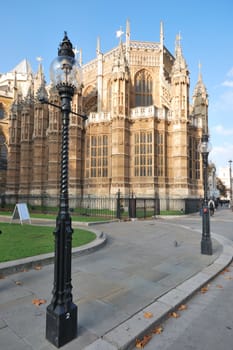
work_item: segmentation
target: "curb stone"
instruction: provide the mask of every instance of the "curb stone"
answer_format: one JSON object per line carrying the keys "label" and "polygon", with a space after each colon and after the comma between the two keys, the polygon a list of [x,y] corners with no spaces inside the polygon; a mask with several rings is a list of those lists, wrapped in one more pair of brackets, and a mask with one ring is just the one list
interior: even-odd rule
{"label": "curb stone", "polygon": [[[16,273],[25,269],[30,269],[34,268],[39,265],[47,265],[53,263],[54,259],[54,252],[46,254],[43,254],[31,257],[0,263],[0,275],[7,275]],[[79,247],[72,249],[72,256],[79,256],[90,253],[99,249],[105,245],[107,241],[107,236],[105,233],[95,230],[90,231],[96,234],[96,239],[89,243]]]}

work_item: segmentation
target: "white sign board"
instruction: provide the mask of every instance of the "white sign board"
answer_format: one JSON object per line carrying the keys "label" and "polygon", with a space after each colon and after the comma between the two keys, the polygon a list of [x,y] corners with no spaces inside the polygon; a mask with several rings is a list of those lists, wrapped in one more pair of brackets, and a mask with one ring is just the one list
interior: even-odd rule
{"label": "white sign board", "polygon": [[17,205],[16,203],[14,210],[11,221],[15,219],[19,219],[22,225],[23,221],[29,221],[30,225],[31,223],[30,217],[29,213],[28,208],[26,203],[18,203]]}

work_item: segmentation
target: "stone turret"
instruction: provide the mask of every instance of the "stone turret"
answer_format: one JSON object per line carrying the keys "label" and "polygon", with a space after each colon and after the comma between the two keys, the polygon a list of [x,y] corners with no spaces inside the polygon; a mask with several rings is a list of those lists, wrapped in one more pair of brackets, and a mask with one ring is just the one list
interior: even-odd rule
{"label": "stone turret", "polygon": [[40,58],[39,61],[38,71],[35,76],[34,85],[34,92],[35,96],[34,101],[34,119],[33,142],[33,161],[32,176],[33,188],[31,188],[31,194],[40,196],[42,199],[46,189],[48,166],[48,151],[46,142],[48,125],[49,119],[49,114],[48,105],[45,103],[41,103],[38,99],[38,93],[42,95],[45,100],[48,100],[48,94],[46,88],[46,84],[42,65]]}
{"label": "stone turret", "polygon": [[101,53],[100,46],[100,38],[98,38],[97,41],[97,47],[96,51],[97,55],[97,93],[98,91],[97,100],[97,112],[101,112],[102,111],[103,99],[103,54]]}
{"label": "stone turret", "polygon": [[[129,72],[125,49],[122,42],[123,31],[118,31],[119,43],[118,50],[116,51],[112,69],[111,87],[112,95],[112,160],[112,189],[113,193],[116,193],[118,189],[123,189],[123,191],[127,190],[129,186],[129,120]],[[129,49],[129,22],[127,28],[128,32],[127,39],[128,51]],[[129,55],[129,50],[127,54]]]}
{"label": "stone turret", "polygon": [[193,98],[193,109],[192,113],[195,117],[196,118],[201,121],[204,134],[208,134],[208,95],[207,90],[203,82],[201,71],[201,66],[199,63],[199,71],[198,80],[194,89]]}
{"label": "stone turret", "polygon": [[172,94],[173,98],[172,101],[173,117],[179,120],[183,119],[187,119],[189,114],[189,84],[190,86],[189,73],[188,68],[185,60],[183,56],[181,45],[181,39],[180,34],[176,36],[175,53],[175,60],[172,71]]}
{"label": "stone turret", "polygon": [[181,39],[180,34],[176,36],[175,51],[175,59],[172,71],[172,77],[171,81],[172,87],[172,119],[174,120],[172,136],[172,140],[173,149],[172,147],[173,173],[173,182],[174,194],[179,193],[185,197],[189,195],[188,190],[188,152],[183,150],[188,150],[188,136],[187,129],[188,131],[189,108],[189,73],[186,62],[183,56],[181,45]]}

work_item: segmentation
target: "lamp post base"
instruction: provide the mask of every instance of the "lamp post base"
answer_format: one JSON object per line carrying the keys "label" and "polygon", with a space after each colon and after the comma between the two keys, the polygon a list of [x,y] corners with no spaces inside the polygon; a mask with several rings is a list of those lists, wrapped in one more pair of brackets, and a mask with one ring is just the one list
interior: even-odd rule
{"label": "lamp post base", "polygon": [[201,244],[201,254],[210,255],[212,255],[213,251],[212,253],[212,242],[210,238],[208,239],[202,239]]}
{"label": "lamp post base", "polygon": [[68,310],[65,310],[63,305],[55,307],[54,311],[51,304],[47,307],[46,320],[46,339],[58,348],[64,345],[72,340],[77,337],[77,306],[74,304],[72,302]]}

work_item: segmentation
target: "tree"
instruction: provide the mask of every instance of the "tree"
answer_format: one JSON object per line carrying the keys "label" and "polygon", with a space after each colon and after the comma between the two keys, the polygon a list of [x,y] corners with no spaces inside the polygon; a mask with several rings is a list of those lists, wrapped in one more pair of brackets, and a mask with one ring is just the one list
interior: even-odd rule
{"label": "tree", "polygon": [[227,190],[226,186],[225,186],[220,178],[216,177],[216,181],[217,189],[218,189],[220,193],[220,197],[221,196],[225,198],[227,197]]}

